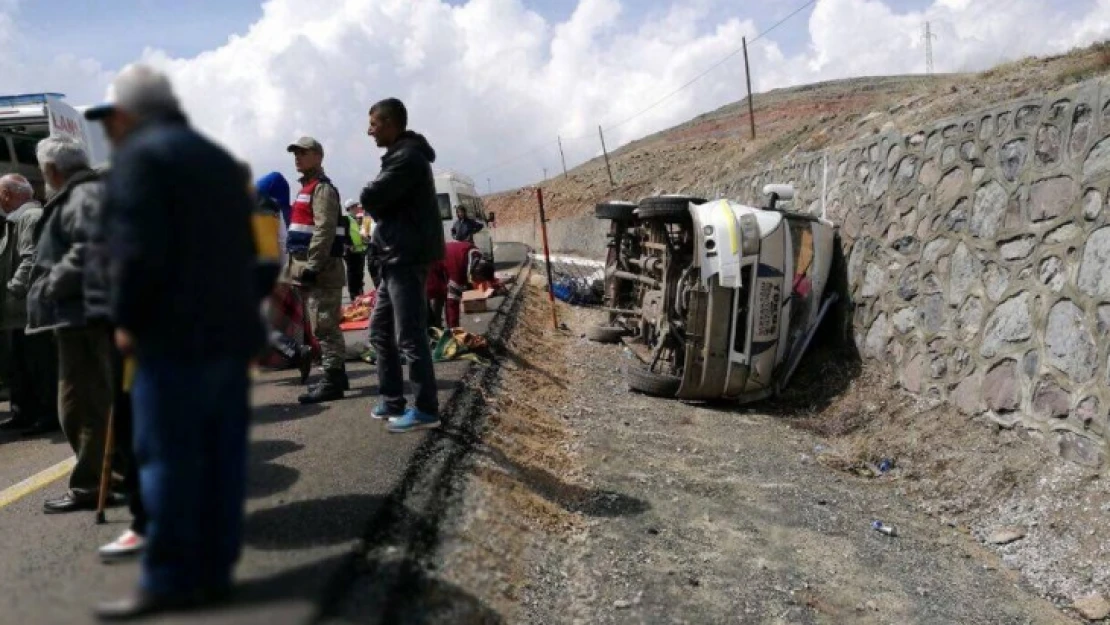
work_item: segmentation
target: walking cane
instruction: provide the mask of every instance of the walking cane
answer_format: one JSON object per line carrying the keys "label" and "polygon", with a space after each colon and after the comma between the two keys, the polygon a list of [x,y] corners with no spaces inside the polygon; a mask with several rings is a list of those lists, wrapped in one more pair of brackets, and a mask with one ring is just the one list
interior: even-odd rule
{"label": "walking cane", "polygon": [[[110,485],[112,456],[114,452],[115,441],[114,430],[114,406],[114,402],[109,411],[105,441],[105,447],[98,496],[98,501],[95,520],[96,524],[105,524],[105,509]],[[124,393],[129,393],[134,372],[134,361],[130,358],[126,358],[123,365],[122,386]]]}
{"label": "walking cane", "polygon": [[107,497],[110,485],[111,473],[111,458],[114,451],[114,401],[113,406],[110,408],[108,417],[104,456],[102,463],[102,469],[98,494],[98,500],[95,520],[96,524],[105,524],[105,510]]}

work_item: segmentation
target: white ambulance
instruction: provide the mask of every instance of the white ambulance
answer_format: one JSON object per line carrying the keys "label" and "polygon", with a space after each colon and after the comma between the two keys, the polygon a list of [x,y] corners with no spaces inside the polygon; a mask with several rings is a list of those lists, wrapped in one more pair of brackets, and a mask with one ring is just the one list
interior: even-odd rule
{"label": "white ambulance", "polygon": [[489,229],[494,222],[494,215],[486,213],[481,199],[472,179],[459,173],[445,170],[436,172],[434,179],[439,209],[443,225],[445,240],[451,241],[451,228],[456,219],[456,208],[461,207],[465,210],[468,217],[477,221],[483,226],[482,230],[474,236],[474,242],[484,256],[491,260],[494,258],[492,234]]}
{"label": "white ambulance", "polygon": [[81,141],[87,149],[92,167],[107,165],[109,153],[108,144],[100,124],[87,122],[84,118],[82,112],[63,101],[63,95],[58,93],[39,93],[4,96],[0,96],[0,174],[18,173],[26,177],[34,186],[37,197],[44,198],[44,184],[35,153],[36,144],[42,139],[49,136],[69,136]]}

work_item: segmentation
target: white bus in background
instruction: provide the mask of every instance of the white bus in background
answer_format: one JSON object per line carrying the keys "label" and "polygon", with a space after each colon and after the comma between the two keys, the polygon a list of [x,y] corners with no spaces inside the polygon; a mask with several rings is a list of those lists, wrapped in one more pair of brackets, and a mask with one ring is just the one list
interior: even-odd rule
{"label": "white bus in background", "polygon": [[459,173],[451,171],[437,171],[434,178],[439,210],[446,240],[451,241],[451,228],[456,219],[456,207],[464,208],[468,217],[483,225],[483,229],[474,236],[474,243],[487,258],[494,259],[493,244],[490,227],[496,216],[486,213],[481,199],[472,179]]}
{"label": "white bus in background", "polygon": [[108,164],[109,152],[108,145],[100,124],[87,122],[80,111],[64,102],[62,93],[39,93],[5,96],[0,96],[0,175],[8,173],[19,173],[30,181],[40,199],[44,197],[44,183],[35,152],[38,141],[49,136],[68,136],[76,139],[84,144],[89,154],[91,165],[97,168]]}

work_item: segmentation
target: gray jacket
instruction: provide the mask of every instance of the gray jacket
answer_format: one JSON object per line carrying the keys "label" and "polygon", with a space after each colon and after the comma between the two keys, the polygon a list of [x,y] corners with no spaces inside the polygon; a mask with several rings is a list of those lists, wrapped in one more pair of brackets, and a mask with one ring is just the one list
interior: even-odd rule
{"label": "gray jacket", "polygon": [[91,284],[87,281],[86,271],[90,230],[100,216],[105,188],[95,171],[85,170],[72,175],[65,185],[48,201],[43,210],[43,218],[37,230],[35,258],[30,291],[27,300],[27,332],[32,333],[60,328],[84,326],[86,322],[86,289],[106,290],[106,283]]}
{"label": "gray jacket", "polygon": [[42,206],[35,200],[25,204],[7,216],[4,226],[3,242],[0,264],[0,278],[4,279],[6,286],[3,296],[2,319],[0,326],[5,330],[22,329],[26,324],[26,299],[30,286],[35,248],[34,232],[43,212]]}

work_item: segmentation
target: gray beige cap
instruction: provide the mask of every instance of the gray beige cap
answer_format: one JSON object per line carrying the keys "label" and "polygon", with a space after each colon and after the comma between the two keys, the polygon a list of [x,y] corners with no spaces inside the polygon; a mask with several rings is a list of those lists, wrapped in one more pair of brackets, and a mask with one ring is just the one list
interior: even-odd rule
{"label": "gray beige cap", "polygon": [[323,156],[324,151],[323,146],[315,139],[311,137],[305,136],[288,145],[287,149],[288,153],[300,149],[317,152]]}

